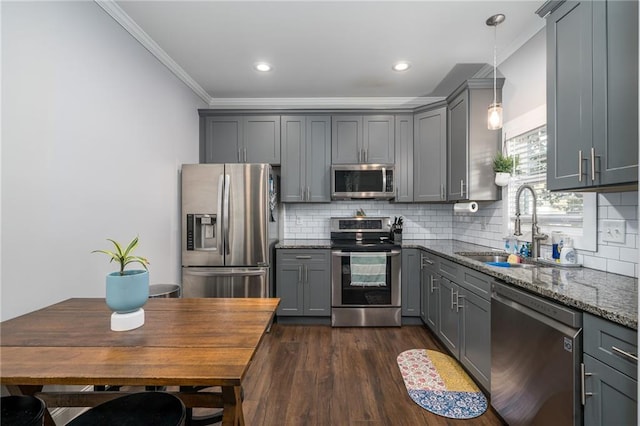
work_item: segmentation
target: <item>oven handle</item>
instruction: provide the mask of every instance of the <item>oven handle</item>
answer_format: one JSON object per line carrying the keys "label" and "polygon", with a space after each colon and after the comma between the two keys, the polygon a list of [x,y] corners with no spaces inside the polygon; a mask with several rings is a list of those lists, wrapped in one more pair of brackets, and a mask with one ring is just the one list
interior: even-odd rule
{"label": "oven handle", "polygon": [[334,256],[341,257],[349,257],[353,255],[370,254],[379,254],[384,253],[387,257],[391,257],[398,256],[401,254],[401,250],[392,250],[388,252],[369,251],[363,252],[348,252],[332,251],[332,255]]}

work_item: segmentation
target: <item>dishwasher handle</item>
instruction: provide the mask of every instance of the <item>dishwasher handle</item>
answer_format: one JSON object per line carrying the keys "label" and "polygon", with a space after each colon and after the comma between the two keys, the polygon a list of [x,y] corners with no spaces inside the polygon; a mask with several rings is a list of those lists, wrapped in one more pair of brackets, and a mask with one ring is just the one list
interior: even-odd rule
{"label": "dishwasher handle", "polygon": [[507,300],[514,304],[528,309],[536,314],[535,317],[542,316],[554,322],[558,322],[574,329],[581,329],[582,325],[582,314],[569,308],[554,302],[497,281],[492,281],[492,297],[503,301]]}

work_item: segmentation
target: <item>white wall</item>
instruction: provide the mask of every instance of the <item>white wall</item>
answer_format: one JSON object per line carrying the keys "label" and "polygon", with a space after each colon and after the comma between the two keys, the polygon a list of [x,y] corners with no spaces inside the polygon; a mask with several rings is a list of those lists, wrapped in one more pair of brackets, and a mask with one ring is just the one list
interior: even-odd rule
{"label": "white wall", "polygon": [[138,234],[141,242],[137,254],[150,258],[150,282],[179,282],[179,165],[198,161],[198,108],[206,107],[203,102],[141,46],[94,2],[2,2],[2,177],[1,320],[7,319],[70,297],[104,297],[104,275],[116,269],[103,254],[91,254],[92,249],[109,248],[108,237],[126,242]]}

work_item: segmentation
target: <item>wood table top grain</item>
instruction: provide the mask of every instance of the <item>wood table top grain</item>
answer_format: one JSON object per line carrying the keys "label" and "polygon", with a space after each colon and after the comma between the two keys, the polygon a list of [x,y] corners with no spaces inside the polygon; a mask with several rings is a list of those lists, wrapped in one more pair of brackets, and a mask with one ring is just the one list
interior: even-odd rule
{"label": "wood table top grain", "polygon": [[208,298],[194,299],[160,298],[149,299],[145,306],[145,324],[138,329],[117,332],[110,329],[110,312],[103,299],[70,299],[7,321],[0,323],[0,384],[17,386],[54,384],[58,385],[207,386],[239,387],[262,338],[273,318],[280,299],[220,299]]}

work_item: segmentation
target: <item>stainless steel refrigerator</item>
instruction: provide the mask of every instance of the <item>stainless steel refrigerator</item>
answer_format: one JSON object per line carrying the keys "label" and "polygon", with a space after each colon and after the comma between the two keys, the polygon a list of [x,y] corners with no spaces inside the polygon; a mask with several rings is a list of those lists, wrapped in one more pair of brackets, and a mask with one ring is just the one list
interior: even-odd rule
{"label": "stainless steel refrigerator", "polygon": [[182,297],[269,297],[269,253],[268,226],[270,183],[270,166],[266,164],[187,164],[182,166]]}

